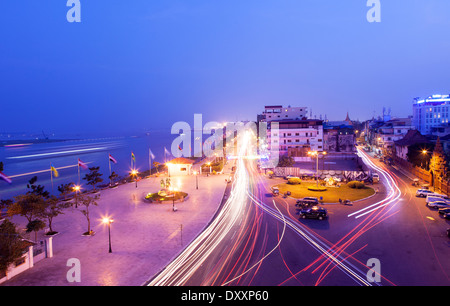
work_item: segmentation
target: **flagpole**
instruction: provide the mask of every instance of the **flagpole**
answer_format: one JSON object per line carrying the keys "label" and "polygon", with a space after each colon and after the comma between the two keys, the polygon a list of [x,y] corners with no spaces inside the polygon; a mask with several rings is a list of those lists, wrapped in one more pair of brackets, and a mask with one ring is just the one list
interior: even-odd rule
{"label": "flagpole", "polygon": [[149,175],[150,177],[152,173],[152,169],[151,164],[152,166],[151,161],[151,151],[149,147]]}
{"label": "flagpole", "polygon": [[78,185],[80,185],[80,164],[78,159],[77,163],[78,173]]}
{"label": "flagpole", "polygon": [[52,166],[51,164],[50,170],[51,176],[51,180],[52,192],[52,194],[54,190],[53,183],[53,173]]}
{"label": "flagpole", "polygon": [[108,153],[109,168],[110,176],[110,187],[112,186],[112,182],[111,175],[112,175],[111,170],[111,163],[110,154]]}

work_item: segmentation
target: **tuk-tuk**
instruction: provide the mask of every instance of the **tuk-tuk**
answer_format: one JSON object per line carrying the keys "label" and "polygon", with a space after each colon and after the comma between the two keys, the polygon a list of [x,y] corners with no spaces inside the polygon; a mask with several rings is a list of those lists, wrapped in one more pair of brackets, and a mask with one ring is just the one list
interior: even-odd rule
{"label": "tuk-tuk", "polygon": [[279,188],[277,187],[272,187],[272,192],[273,196],[278,196],[279,194]]}

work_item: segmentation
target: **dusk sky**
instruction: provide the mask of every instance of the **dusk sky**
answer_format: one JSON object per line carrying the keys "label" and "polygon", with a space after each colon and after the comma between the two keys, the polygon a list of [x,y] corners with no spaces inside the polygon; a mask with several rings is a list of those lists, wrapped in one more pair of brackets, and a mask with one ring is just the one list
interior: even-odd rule
{"label": "dusk sky", "polygon": [[312,109],[313,116],[326,115],[331,120],[343,120],[348,110],[351,119],[365,120],[381,114],[383,106],[391,109],[392,116],[412,116],[412,98],[450,93],[450,0],[381,0],[381,23],[369,23],[366,18],[367,11],[366,0],[214,0],[131,0],[81,0],[81,23],[68,23],[66,1],[3,0],[0,8],[0,87],[1,119],[0,132],[45,132],[59,134],[92,132],[99,133],[131,133],[170,127],[177,121],[186,121],[192,124],[194,113],[202,113],[205,121],[255,120],[265,105],[304,106]]}

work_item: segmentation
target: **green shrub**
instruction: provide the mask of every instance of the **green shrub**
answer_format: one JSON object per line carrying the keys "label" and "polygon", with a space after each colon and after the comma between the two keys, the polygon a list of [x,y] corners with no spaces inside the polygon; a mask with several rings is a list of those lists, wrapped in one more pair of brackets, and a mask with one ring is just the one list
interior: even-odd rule
{"label": "green shrub", "polygon": [[363,182],[357,181],[351,181],[347,183],[347,186],[350,188],[357,189],[361,189],[365,187],[365,184]]}
{"label": "green shrub", "polygon": [[289,178],[287,183],[293,185],[297,185],[301,184],[301,179],[296,177],[292,178]]}

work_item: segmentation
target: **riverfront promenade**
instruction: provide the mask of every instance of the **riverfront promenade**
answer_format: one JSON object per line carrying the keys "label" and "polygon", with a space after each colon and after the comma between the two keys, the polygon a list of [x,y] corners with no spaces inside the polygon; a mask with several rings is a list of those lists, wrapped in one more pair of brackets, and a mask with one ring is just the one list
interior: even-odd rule
{"label": "riverfront promenade", "polygon": [[[227,185],[224,180],[230,176],[226,166],[226,174],[206,176],[198,176],[198,189],[196,189],[196,176],[182,176],[170,178],[173,184],[190,195],[185,202],[175,203],[176,211],[172,210],[172,204],[151,204],[143,200],[147,192],[157,192],[160,188],[161,177],[153,177],[139,181],[137,189],[134,182],[122,185],[114,189],[102,190],[99,205],[90,207],[91,221],[91,229],[95,231],[95,236],[81,236],[87,229],[87,220],[81,212],[82,207],[66,209],[64,214],[54,218],[53,230],[61,232],[53,238],[53,257],[35,263],[34,267],[14,277],[0,286],[109,286],[137,286],[143,284],[163,268],[191,241],[195,238],[210,221],[219,207]],[[66,276],[71,267],[66,265],[70,258],[79,258],[81,266],[81,282],[68,282]],[[108,227],[100,221],[105,216],[115,219],[111,226],[112,253],[108,253]],[[11,220],[22,227],[26,224],[25,218],[16,216]],[[43,233],[38,233],[38,241],[44,239]],[[35,239],[32,233],[29,239]]]}

